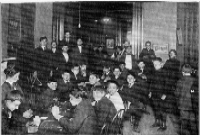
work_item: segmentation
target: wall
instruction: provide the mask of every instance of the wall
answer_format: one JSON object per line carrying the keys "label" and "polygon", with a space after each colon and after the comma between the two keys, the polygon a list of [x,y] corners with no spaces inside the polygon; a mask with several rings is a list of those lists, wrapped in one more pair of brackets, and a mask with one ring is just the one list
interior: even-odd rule
{"label": "wall", "polygon": [[8,13],[9,9],[9,5],[7,4],[2,4],[1,7],[1,26],[2,30],[1,37],[2,35],[1,46],[2,51],[1,55],[2,53],[2,58],[8,57],[7,56],[7,44],[8,28],[8,23],[9,11]]}
{"label": "wall", "polygon": [[[143,3],[143,42],[143,46],[146,41],[150,41],[153,43],[151,44],[160,45],[169,44],[169,49],[176,49],[176,37],[177,17],[177,3],[169,2],[147,2]],[[164,55],[156,55],[161,57],[164,61],[169,58],[167,54]]]}
{"label": "wall", "polygon": [[39,40],[41,36],[46,36],[48,39],[48,48],[50,48],[50,44],[52,40],[52,25],[53,9],[53,3],[36,3],[36,11],[35,22],[35,26],[34,26],[35,28],[34,33],[35,37],[34,38],[35,46],[36,48],[39,44]]}

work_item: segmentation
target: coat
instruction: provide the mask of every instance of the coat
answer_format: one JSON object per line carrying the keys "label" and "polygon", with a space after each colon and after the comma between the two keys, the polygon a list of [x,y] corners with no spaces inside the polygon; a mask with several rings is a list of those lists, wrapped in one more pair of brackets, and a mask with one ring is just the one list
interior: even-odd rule
{"label": "coat", "polygon": [[70,70],[71,68],[72,60],[71,62],[72,59],[68,53],[69,58],[67,63],[64,56],[61,52],[59,55],[58,53],[57,62],[58,66],[57,64],[58,68],[58,69],[60,72],[66,70],[66,69]]}
{"label": "coat", "polygon": [[104,97],[96,103],[95,106],[94,106],[97,117],[97,126],[99,129],[100,130],[103,126],[105,124],[109,125],[110,123],[111,125],[111,122],[114,116],[116,115],[117,111],[115,108],[114,104],[108,99],[105,97]]}
{"label": "coat", "polygon": [[151,57],[156,55],[155,54],[155,53],[153,49],[150,49],[148,52],[147,48],[144,48],[141,52],[139,56],[140,59],[144,59],[145,56],[149,59],[153,58]]}
{"label": "coat", "polygon": [[71,133],[73,135],[96,135],[96,126],[97,122],[96,115],[94,109],[89,101],[83,99],[77,106],[75,109],[74,115],[73,118],[69,119],[64,117],[59,120],[60,125],[67,129],[68,129],[69,133]]}
{"label": "coat", "polygon": [[[134,55],[131,54],[132,60],[132,70],[136,69],[137,65],[137,63]],[[119,60],[120,61],[125,63],[126,58],[126,54],[124,54],[124,56],[123,54]]]}
{"label": "coat", "polygon": [[57,90],[59,91],[57,91],[59,96],[59,100],[64,101],[70,100],[69,99],[69,95],[74,89],[74,84],[71,82],[69,82],[65,83],[63,79],[59,79],[61,80],[58,80]]}
{"label": "coat", "polygon": [[86,46],[82,46],[82,50],[80,54],[80,52],[78,46],[74,46],[72,49],[71,57],[72,59],[72,63],[75,64],[80,64],[81,62],[85,62],[87,66],[88,62],[88,48]]}

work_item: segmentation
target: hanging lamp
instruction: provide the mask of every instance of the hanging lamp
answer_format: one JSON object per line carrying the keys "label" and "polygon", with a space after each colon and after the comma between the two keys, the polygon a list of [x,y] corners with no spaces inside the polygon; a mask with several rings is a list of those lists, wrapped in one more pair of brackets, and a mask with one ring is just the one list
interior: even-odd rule
{"label": "hanging lamp", "polygon": [[80,17],[81,19],[80,12],[81,4],[79,2],[79,21],[78,28],[81,28]]}

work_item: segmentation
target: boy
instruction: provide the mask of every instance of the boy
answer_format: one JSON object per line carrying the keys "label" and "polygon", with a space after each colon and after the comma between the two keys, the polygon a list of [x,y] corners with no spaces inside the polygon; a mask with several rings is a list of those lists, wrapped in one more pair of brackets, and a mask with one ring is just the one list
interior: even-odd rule
{"label": "boy", "polygon": [[119,85],[119,88],[121,88],[124,83],[124,79],[126,79],[121,76],[121,71],[120,67],[116,66],[117,67],[114,67],[113,71],[113,75],[111,76],[111,80],[112,80],[116,81]]}
{"label": "boy", "polygon": [[18,109],[23,99],[23,97],[21,91],[17,90],[13,90],[15,91],[11,91],[7,93],[3,103],[2,106],[2,134],[21,134],[22,132],[22,130],[19,130],[17,125],[18,124],[20,124],[15,121],[14,117],[13,119],[12,112],[17,109]]}
{"label": "boy", "polygon": [[178,107],[180,111],[180,117],[182,120],[182,130],[183,128],[185,132],[189,132],[188,129],[188,127],[191,127],[192,135],[196,133],[193,133],[193,131],[196,131],[192,128],[195,128],[194,123],[194,113],[192,111],[192,105],[191,92],[191,88],[194,82],[194,78],[191,75],[192,69],[190,65],[188,64],[184,64],[182,68],[182,73],[183,75],[177,83],[177,87],[175,93],[175,94],[178,99]]}
{"label": "boy", "polygon": [[126,78],[128,73],[128,71],[125,67],[125,62],[120,61],[119,64],[119,66],[121,70],[121,76],[124,78]]}
{"label": "boy", "polygon": [[88,82],[89,80],[89,74],[87,70],[87,65],[86,64],[81,62],[80,65],[80,81],[83,82]]}
{"label": "boy", "polygon": [[105,63],[104,67],[103,68],[103,75],[101,77],[102,82],[106,82],[111,79],[112,72],[111,74],[110,70],[110,66],[109,65]]}
{"label": "boy", "polygon": [[79,71],[80,73],[79,66],[78,64],[74,64],[71,69],[70,77],[71,81],[74,85],[78,85],[76,84],[80,83],[80,77],[81,79],[80,75]]}
{"label": "boy", "polygon": [[47,88],[41,95],[41,101],[42,107],[41,109],[46,113],[48,113],[48,110],[50,107],[51,106],[56,102],[58,101],[58,97],[57,86],[57,82],[54,78],[50,78],[50,80],[49,78],[47,84]]}
{"label": "boy", "polygon": [[58,80],[58,87],[59,99],[61,102],[66,101],[70,100],[69,99],[69,92],[70,94],[72,90],[73,92],[74,86],[75,85],[71,82],[70,75],[70,71],[66,69],[67,70],[62,71],[62,79]]}
{"label": "boy", "polygon": [[114,105],[117,111],[117,112],[121,110],[122,109],[124,109],[124,105],[121,97],[119,93],[118,94],[119,87],[116,81],[110,80],[109,80],[107,85],[107,89],[108,93],[106,96],[110,101],[111,99],[111,101]]}
{"label": "boy", "polygon": [[154,68],[155,70],[150,87],[149,99],[150,98],[152,98],[153,103],[153,107],[155,118],[155,123],[151,126],[154,127],[159,127],[158,130],[159,131],[165,131],[167,129],[166,122],[166,118],[167,114],[165,106],[167,105],[166,102],[167,95],[167,91],[165,89],[165,81],[166,75],[162,68],[162,59],[159,57],[158,57],[153,60],[153,61]]}
{"label": "boy", "polygon": [[[106,93],[106,89],[103,86],[99,85],[100,86],[96,86],[93,90],[93,97],[95,101],[91,104],[94,106],[97,117],[97,121],[98,131],[101,131],[101,128],[106,125],[107,126],[109,126],[110,125],[112,120],[115,115],[116,115],[117,111],[114,106],[114,105],[110,100],[105,97]],[[107,130],[106,128],[105,130]]]}
{"label": "boy", "polygon": [[140,83],[136,82],[135,76],[137,76],[132,72],[130,70],[127,76],[127,81],[128,83],[124,85],[123,89],[120,92],[120,93],[122,97],[123,101],[127,103],[127,107],[129,108],[126,114],[128,115],[128,118],[130,118],[130,114],[132,117],[133,115],[135,119],[133,125],[134,123],[134,129],[136,132],[140,132],[139,125],[139,123],[143,113],[144,103],[145,99],[144,92],[142,91]]}

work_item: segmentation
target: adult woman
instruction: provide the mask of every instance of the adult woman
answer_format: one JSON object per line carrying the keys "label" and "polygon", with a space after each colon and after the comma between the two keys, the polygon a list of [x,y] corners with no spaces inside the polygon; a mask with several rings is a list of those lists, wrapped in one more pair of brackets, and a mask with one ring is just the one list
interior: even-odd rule
{"label": "adult woman", "polygon": [[15,66],[14,64],[10,64],[4,71],[4,72],[6,75],[6,80],[2,85],[2,100],[4,100],[7,93],[13,90],[18,90],[22,92],[23,93],[22,89],[21,88],[18,84],[17,82],[19,79],[20,72],[16,70]]}
{"label": "adult woman", "polygon": [[75,92],[71,94],[70,95],[70,101],[72,105],[72,106],[76,106],[75,110],[74,111],[73,117],[69,119],[70,118],[65,118],[59,114],[59,108],[56,106],[55,105],[52,109],[52,113],[55,118],[59,121],[60,125],[67,129],[71,134],[78,135],[95,135],[96,133],[95,134],[96,128],[95,130],[96,124],[96,117],[95,112],[89,100],[87,100],[87,96],[85,92],[78,91],[80,92]]}

